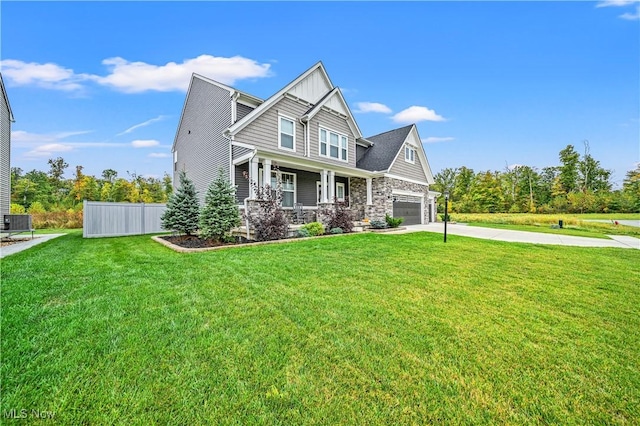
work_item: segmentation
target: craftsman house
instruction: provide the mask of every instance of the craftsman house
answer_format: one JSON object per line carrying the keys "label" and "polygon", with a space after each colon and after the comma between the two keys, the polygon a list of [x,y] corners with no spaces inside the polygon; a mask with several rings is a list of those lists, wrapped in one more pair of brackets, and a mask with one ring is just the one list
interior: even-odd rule
{"label": "craftsman house", "polygon": [[264,100],[196,74],[192,78],[173,145],[174,183],[180,170],[185,170],[203,199],[211,181],[217,176],[219,169],[223,169],[237,189],[237,200],[241,208],[248,206],[255,195],[244,175],[261,185],[281,180],[283,191],[282,207],[286,210],[300,205],[313,220],[318,209],[336,200],[347,200],[356,220],[384,218],[385,214],[405,217],[405,224],[420,224],[435,220],[435,197],[429,190],[433,177],[416,126],[410,125],[373,136],[364,137],[339,88],[333,85],[320,61],[269,98]]}

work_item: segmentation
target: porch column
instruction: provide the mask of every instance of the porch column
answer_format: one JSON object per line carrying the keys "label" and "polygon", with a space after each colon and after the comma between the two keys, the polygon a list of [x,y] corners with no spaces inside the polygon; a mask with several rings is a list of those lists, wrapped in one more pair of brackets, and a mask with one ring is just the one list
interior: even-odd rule
{"label": "porch column", "polygon": [[329,202],[333,203],[335,198],[335,173],[333,170],[329,171],[329,189],[328,194]]}
{"label": "porch column", "polygon": [[327,186],[328,176],[328,171],[326,170],[322,170],[321,175],[321,202],[323,203],[327,203],[328,201],[328,190]]}
{"label": "porch column", "polygon": [[372,178],[366,178],[366,203],[367,205],[371,205],[372,203]]}
{"label": "porch column", "polygon": [[272,161],[269,159],[263,159],[262,163],[263,167],[263,185],[267,185],[267,184],[271,185],[271,167]]}
{"label": "porch column", "polygon": [[[254,182],[257,184],[259,180],[258,177],[258,159],[255,155],[251,160],[249,170],[249,174],[250,182]],[[255,189],[252,184],[251,186],[250,184],[250,197],[251,199],[255,199],[257,195]]]}

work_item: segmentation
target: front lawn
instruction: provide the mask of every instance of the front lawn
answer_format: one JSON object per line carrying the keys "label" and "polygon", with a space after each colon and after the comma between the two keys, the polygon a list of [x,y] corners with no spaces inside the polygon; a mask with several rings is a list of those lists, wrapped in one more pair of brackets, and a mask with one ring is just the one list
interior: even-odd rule
{"label": "front lawn", "polygon": [[640,417],[640,252],[633,250],[560,247],[496,242],[452,236],[444,245],[439,234],[419,233],[399,235],[365,234],[179,255],[146,236],[84,240],[75,232],[2,260],[1,410],[53,411],[58,424],[505,424],[635,424]]}

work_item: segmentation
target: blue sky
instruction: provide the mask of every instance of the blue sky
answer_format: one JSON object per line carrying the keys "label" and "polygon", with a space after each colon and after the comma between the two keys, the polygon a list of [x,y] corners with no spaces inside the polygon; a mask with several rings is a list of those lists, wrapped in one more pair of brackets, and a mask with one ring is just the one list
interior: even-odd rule
{"label": "blue sky", "polygon": [[558,164],[558,152],[570,143],[583,153],[583,141],[588,140],[591,154],[610,170],[617,185],[640,159],[640,3],[621,0],[598,2],[333,2],[311,3],[278,2],[240,3],[210,2],[1,2],[1,69],[16,121],[12,129],[12,166],[48,171],[47,160],[61,155],[70,165],[66,177],[71,177],[76,165],[84,166],[84,172],[98,176],[109,167],[127,178],[127,172],[158,177],[172,170],[170,153],[191,73],[195,71],[262,98],[267,98],[321,59],[335,85],[341,87],[365,137],[416,121],[434,174],[443,168],[465,166],[477,170],[503,170],[507,165],[522,164],[540,168]]}

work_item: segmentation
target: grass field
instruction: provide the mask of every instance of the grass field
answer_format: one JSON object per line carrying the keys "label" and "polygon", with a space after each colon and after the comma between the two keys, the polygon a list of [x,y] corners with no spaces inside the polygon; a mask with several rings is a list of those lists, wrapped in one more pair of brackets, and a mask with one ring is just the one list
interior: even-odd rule
{"label": "grass field", "polygon": [[[469,214],[455,213],[451,215],[451,220],[466,223],[473,226],[483,226],[496,228],[579,236],[599,238],[609,238],[605,235],[626,235],[640,238],[640,228],[611,223],[592,222],[588,220],[640,220],[640,214],[537,214],[477,213]],[[563,229],[552,229],[550,225],[557,225],[559,220],[563,220]]]}
{"label": "grass field", "polygon": [[150,240],[149,236],[84,240],[77,231],[2,260],[1,408],[3,415],[13,409],[51,411],[57,424],[473,424],[637,424],[640,414],[640,254],[634,250],[541,246],[457,238],[443,245],[439,234],[421,233],[398,235],[362,234],[193,254],[178,254]]}

